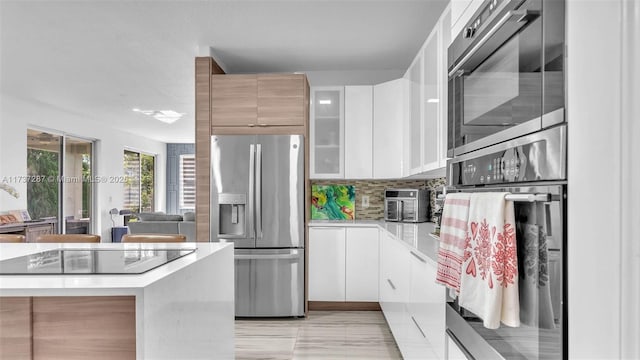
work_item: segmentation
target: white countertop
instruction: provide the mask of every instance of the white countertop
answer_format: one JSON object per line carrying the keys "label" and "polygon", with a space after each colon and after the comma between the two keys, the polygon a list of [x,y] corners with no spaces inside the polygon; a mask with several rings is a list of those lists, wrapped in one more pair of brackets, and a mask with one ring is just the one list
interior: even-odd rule
{"label": "white countertop", "polygon": [[389,222],[382,220],[313,220],[309,223],[309,227],[377,227],[385,231],[394,238],[402,242],[411,249],[419,252],[434,262],[437,262],[437,253],[439,245],[437,238],[430,234],[434,233],[435,224],[430,222],[418,223],[409,223]]}
{"label": "white countertop", "polygon": [[141,274],[96,275],[92,274],[58,274],[36,275],[0,275],[0,296],[18,296],[41,295],[45,292],[52,291],[57,295],[62,294],[75,295],[82,293],[98,295],[103,294],[136,294],[142,289],[191,265],[206,257],[211,256],[224,248],[234,246],[229,243],[143,243],[100,243],[96,244],[86,243],[63,244],[59,243],[35,243],[19,244],[1,243],[0,248],[0,260],[37,253],[43,251],[63,248],[72,249],[121,249],[126,250],[149,249],[161,249],[198,248],[195,252]]}

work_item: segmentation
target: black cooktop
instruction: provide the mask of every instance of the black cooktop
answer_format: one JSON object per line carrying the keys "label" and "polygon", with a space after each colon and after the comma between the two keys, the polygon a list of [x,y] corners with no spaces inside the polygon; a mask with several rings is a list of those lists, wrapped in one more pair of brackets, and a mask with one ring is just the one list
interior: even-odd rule
{"label": "black cooktop", "polygon": [[132,250],[114,249],[58,249],[45,251],[0,261],[0,275],[40,275],[87,274],[105,275],[110,274],[141,274],[194,252],[195,248],[183,248],[181,249],[136,249]]}

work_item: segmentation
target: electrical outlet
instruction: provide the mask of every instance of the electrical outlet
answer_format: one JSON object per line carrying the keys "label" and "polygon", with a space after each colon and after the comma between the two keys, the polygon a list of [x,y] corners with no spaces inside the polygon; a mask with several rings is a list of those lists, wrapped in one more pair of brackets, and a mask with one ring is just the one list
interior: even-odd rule
{"label": "electrical outlet", "polygon": [[363,195],[362,198],[362,207],[364,208],[368,208],[369,206],[369,196],[367,195]]}

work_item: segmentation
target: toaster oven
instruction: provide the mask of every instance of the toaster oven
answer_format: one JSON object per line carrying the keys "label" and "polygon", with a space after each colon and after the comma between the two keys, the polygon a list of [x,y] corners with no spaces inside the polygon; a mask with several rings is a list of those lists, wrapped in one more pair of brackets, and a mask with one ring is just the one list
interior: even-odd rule
{"label": "toaster oven", "polygon": [[404,222],[426,222],[429,215],[429,189],[385,189],[384,213],[386,221]]}

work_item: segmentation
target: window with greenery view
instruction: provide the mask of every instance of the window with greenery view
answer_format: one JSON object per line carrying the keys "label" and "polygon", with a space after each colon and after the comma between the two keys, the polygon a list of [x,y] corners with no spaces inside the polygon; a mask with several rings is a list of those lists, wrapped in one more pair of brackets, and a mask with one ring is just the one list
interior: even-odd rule
{"label": "window with greenery view", "polygon": [[126,150],[124,152],[124,173],[125,177],[124,208],[128,209],[135,213],[146,212],[153,212],[155,204],[155,156],[137,152]]}

